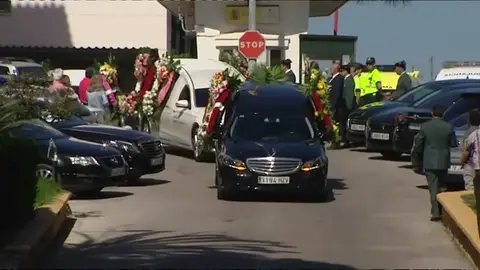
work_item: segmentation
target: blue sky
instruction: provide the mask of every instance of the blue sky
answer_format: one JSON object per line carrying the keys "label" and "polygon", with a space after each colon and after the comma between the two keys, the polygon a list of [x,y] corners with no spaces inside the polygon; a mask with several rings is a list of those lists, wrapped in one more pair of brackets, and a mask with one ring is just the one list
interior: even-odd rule
{"label": "blue sky", "polygon": [[[441,62],[451,60],[480,61],[480,32],[479,28],[480,18],[480,1],[413,1],[410,4],[395,7],[379,2],[369,2],[360,4],[353,2],[346,3],[339,11],[339,35],[351,35],[358,36],[356,57],[357,61],[362,62],[369,56],[375,57],[378,64],[390,64],[402,60],[406,61],[409,69],[413,66],[421,71],[424,80],[430,80],[429,57],[434,56],[434,76],[441,68]],[[333,30],[333,15],[326,18],[310,18],[309,34],[332,34]]]}

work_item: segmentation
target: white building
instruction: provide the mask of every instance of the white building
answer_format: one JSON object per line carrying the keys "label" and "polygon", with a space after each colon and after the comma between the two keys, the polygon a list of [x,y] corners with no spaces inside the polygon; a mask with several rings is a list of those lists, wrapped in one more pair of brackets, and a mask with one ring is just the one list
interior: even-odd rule
{"label": "white building", "polygon": [[[146,47],[157,48],[160,53],[171,51],[182,53],[188,52],[197,58],[217,59],[221,50],[232,50],[237,48],[239,36],[248,28],[248,1],[193,0],[94,0],[2,0],[0,4],[0,30],[2,34],[0,41],[0,54],[3,47],[9,47],[122,49],[128,49]],[[302,56],[300,51],[301,35],[307,33],[309,17],[328,16],[344,4],[344,0],[305,1],[279,0],[257,0],[257,29],[265,36],[267,50],[258,60],[271,64],[278,64],[281,59],[290,58],[294,64],[292,68],[297,75],[301,72]],[[184,17],[184,32],[176,17]]]}

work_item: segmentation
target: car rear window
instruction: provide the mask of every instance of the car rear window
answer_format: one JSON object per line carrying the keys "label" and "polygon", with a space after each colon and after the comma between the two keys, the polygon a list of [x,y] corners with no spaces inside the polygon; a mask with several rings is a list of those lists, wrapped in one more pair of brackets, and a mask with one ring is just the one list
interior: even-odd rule
{"label": "car rear window", "polygon": [[428,109],[431,110],[436,104],[441,105],[445,107],[446,108],[450,107],[456,100],[460,98],[462,92],[454,91],[445,92],[441,91],[437,91],[412,104],[412,107]]}
{"label": "car rear window", "polygon": [[450,122],[453,126],[457,128],[459,127],[463,127],[463,126],[467,125],[468,121],[468,112],[466,113],[464,113],[456,117],[452,120]]}
{"label": "car rear window", "polygon": [[30,66],[28,67],[16,67],[17,73],[17,75],[22,76],[28,76],[38,78],[48,78],[48,74],[47,73],[43,68],[44,67],[36,66]]}
{"label": "car rear window", "polygon": [[396,100],[397,101],[403,102],[411,104],[415,102],[440,89],[439,87],[434,85],[428,84],[424,84],[410,90],[410,91],[403,95],[399,96]]}

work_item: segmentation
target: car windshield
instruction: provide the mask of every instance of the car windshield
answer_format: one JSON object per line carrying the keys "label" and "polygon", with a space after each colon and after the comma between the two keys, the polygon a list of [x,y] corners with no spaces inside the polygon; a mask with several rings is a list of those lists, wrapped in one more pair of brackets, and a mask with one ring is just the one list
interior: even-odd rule
{"label": "car windshield", "polygon": [[451,91],[442,93],[440,93],[444,91],[437,91],[419,100],[413,104],[412,103],[412,107],[418,108],[422,108],[431,110],[436,104],[441,105],[447,108],[452,104],[460,97],[461,93],[457,91]]}
{"label": "car windshield", "polygon": [[48,75],[46,71],[40,66],[28,66],[24,67],[18,67],[16,68],[17,72],[17,75],[22,76],[28,76],[38,78],[48,78]]}
{"label": "car windshield", "polygon": [[53,119],[51,118],[44,120],[48,123],[57,129],[72,127],[82,125],[87,125],[88,123],[82,119],[78,117],[74,116],[70,117],[72,118],[66,119]]}
{"label": "car windshield", "polygon": [[38,121],[25,122],[21,122],[16,124],[8,129],[9,133],[14,137],[28,139],[43,140],[61,138],[66,137],[66,135],[49,125],[43,122],[38,120]]}
{"label": "car windshield", "polygon": [[438,90],[438,87],[435,87],[430,84],[424,84],[411,89],[411,90],[393,100],[403,102],[411,104]]}
{"label": "car windshield", "polygon": [[245,141],[279,141],[290,142],[310,140],[310,139],[314,138],[314,130],[308,118],[306,117],[262,116],[258,115],[239,115],[233,122],[228,135],[234,140]]}
{"label": "car windshield", "polygon": [[199,88],[195,89],[195,103],[196,107],[206,107],[208,103],[209,95],[209,88]]}

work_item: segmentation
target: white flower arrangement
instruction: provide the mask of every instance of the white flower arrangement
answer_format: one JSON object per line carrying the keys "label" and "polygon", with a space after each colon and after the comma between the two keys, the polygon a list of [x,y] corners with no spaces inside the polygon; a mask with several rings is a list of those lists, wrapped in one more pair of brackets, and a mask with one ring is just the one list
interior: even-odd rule
{"label": "white flower arrangement", "polygon": [[147,91],[144,96],[143,99],[142,106],[142,110],[145,115],[145,116],[150,117],[153,115],[155,106],[154,107],[156,96],[157,96],[156,91],[152,91]]}

